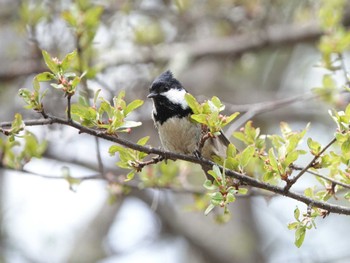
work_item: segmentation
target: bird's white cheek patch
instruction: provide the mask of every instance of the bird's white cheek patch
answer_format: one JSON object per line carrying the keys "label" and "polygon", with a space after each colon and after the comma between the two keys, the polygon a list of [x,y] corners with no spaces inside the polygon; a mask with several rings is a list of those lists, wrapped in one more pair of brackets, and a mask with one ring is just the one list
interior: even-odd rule
{"label": "bird's white cheek patch", "polygon": [[180,90],[176,89],[171,89],[167,91],[162,94],[169,99],[172,103],[176,104],[180,104],[183,109],[189,108],[188,107],[188,105],[185,99],[185,96],[186,92],[184,89]]}

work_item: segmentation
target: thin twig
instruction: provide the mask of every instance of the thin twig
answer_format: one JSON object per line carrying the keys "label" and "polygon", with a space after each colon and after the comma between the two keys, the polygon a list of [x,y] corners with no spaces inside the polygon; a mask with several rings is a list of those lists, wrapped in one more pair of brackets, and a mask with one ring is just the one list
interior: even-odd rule
{"label": "thin twig", "polygon": [[258,115],[271,111],[284,107],[294,103],[309,100],[316,99],[320,97],[321,95],[309,92],[304,94],[282,99],[271,101],[256,103],[240,105],[230,105],[229,103],[225,103],[227,109],[233,112],[235,111],[246,112],[242,115],[230,125],[226,132],[227,134],[231,134],[237,130],[241,127],[249,120],[253,118]]}
{"label": "thin twig", "polygon": [[[338,181],[334,179],[318,173],[310,170],[307,170],[306,172],[315,176],[323,179],[330,182],[343,187],[349,189],[350,189],[350,185],[348,184],[343,183]],[[302,170],[305,168],[294,166],[294,164],[292,168],[295,170]]]}
{"label": "thin twig", "polygon": [[157,163],[162,161],[167,158],[160,156],[156,156],[158,157],[153,157],[151,160],[142,162],[140,161],[137,162],[134,166],[135,169],[139,172],[146,166],[152,165],[153,164],[157,164]]}
{"label": "thin twig", "polygon": [[98,167],[100,173],[103,177],[105,176],[104,171],[104,167],[101,155],[100,147],[99,138],[95,137],[96,149],[96,155],[97,159]]}
{"label": "thin twig", "polygon": [[314,157],[299,173],[292,179],[288,181],[285,187],[285,191],[288,192],[290,188],[294,185],[301,176],[310,169],[327,149],[336,142],[336,138],[333,138],[318,154],[314,156]]}
{"label": "thin twig", "polygon": [[71,96],[72,95],[68,94],[67,99],[67,118],[70,123],[72,121],[71,116]]}
{"label": "thin twig", "polygon": [[8,130],[1,128],[0,129],[0,133],[2,133],[6,136],[10,135],[10,132]]}
{"label": "thin twig", "polygon": [[[135,189],[145,189],[143,188],[152,189],[166,191],[171,191],[178,194],[185,194],[204,195],[209,192],[201,187],[189,186],[172,186],[168,185],[158,186],[160,185],[142,186],[140,182],[132,181],[125,181],[123,176],[108,176],[108,178],[98,173],[95,174],[88,175],[82,176],[72,176],[71,179],[76,179],[82,182],[92,180],[105,180],[109,183],[114,183],[123,186],[129,187]],[[19,171],[28,175],[35,176],[45,179],[52,180],[67,180],[63,176],[51,175],[37,173],[26,169],[17,170],[9,168],[5,168],[9,170]],[[279,196],[275,194],[270,194],[265,191],[255,191],[251,188],[248,194],[238,194],[234,197],[243,198],[260,197],[271,198]]]}
{"label": "thin twig", "polygon": [[202,155],[202,150],[206,141],[211,137],[208,130],[208,129],[209,128],[204,125],[202,125],[201,128],[201,136],[200,140],[198,144],[198,153],[197,151],[198,156],[196,157],[201,157]]}
{"label": "thin twig", "polygon": [[[53,119],[34,119],[32,120],[26,120],[25,123],[26,126],[36,126],[52,124],[55,123],[51,120]],[[10,127],[12,126],[12,122],[1,122],[0,125],[0,127],[5,128]]]}
{"label": "thin twig", "polygon": [[[61,175],[50,175],[38,173],[25,169],[15,170],[14,168],[13,170],[17,171],[42,178],[44,179],[55,180],[65,180],[65,178]],[[82,180],[80,181],[97,180],[102,179],[104,178],[100,175],[102,174],[90,174],[92,175],[88,175],[82,176],[72,177],[73,179]],[[5,169],[9,169],[11,168],[7,168]]]}

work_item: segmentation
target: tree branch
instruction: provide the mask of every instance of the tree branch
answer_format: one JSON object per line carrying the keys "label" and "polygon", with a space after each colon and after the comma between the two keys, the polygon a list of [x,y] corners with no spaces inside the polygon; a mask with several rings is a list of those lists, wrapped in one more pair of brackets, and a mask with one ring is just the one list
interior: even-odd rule
{"label": "tree branch", "polygon": [[292,179],[290,179],[287,183],[285,187],[285,191],[288,192],[289,190],[297,181],[304,173],[308,171],[309,168],[313,167],[313,166],[320,156],[332,145],[336,142],[336,138],[334,138],[316,155],[315,155],[313,159]]}
{"label": "tree branch", "polygon": [[[299,43],[317,41],[324,33],[317,23],[314,22],[306,25],[279,25],[271,26],[256,32],[251,32],[224,38],[201,39],[193,42],[167,44],[160,46],[152,52],[147,48],[130,49],[122,51],[108,52],[101,56],[99,60],[104,66],[104,68],[113,67],[117,65],[157,62],[167,62],[174,58],[174,54],[184,54],[193,59],[197,59],[208,56],[216,56],[223,57],[239,55],[246,52],[255,51],[265,47],[275,47],[291,45]],[[16,61],[7,62],[7,67],[0,69],[0,81],[10,81],[19,77],[25,76],[42,72],[46,70],[43,64],[32,59]]]}
{"label": "tree branch", "polygon": [[[95,174],[88,175],[82,176],[73,176],[70,178],[78,180],[82,182],[84,181],[97,180],[105,180],[110,183],[114,183],[123,186],[138,190],[145,188],[140,186],[139,182],[133,181],[125,181],[125,176],[119,176],[111,175],[105,176],[99,173]],[[187,186],[171,186],[167,185],[161,186],[153,185],[155,186],[150,186],[144,187],[148,189],[161,190],[168,190],[175,193],[180,194],[185,194],[204,195],[208,192],[201,187]],[[25,169],[21,169],[20,172],[45,179],[52,180],[65,180],[67,179],[61,176],[41,174]],[[274,194],[269,194],[265,192],[251,191],[247,194],[242,195],[240,194],[235,195],[235,197],[240,198],[263,197],[270,198],[278,196]],[[8,169],[18,171],[10,168],[5,168]]]}
{"label": "tree branch", "polygon": [[72,121],[71,114],[71,94],[68,94],[67,99],[67,118],[70,123]]}
{"label": "tree branch", "polygon": [[105,176],[104,171],[104,167],[101,155],[100,147],[99,138],[95,137],[96,151],[96,155],[97,159],[98,167],[100,173],[103,177]]}
{"label": "tree branch", "polygon": [[159,46],[154,52],[150,52],[149,48],[141,48],[125,51],[117,50],[119,51],[106,53],[100,58],[106,68],[124,64],[150,63],[153,62],[167,62],[173,59],[175,54],[185,54],[188,58],[197,59],[208,56],[223,57],[239,55],[246,52],[256,51],[265,47],[275,47],[286,46],[304,42],[317,41],[324,33],[318,24],[314,22],[304,25],[276,25],[265,28],[255,32],[251,32],[224,38],[219,38],[201,39],[196,41],[184,43],[175,43],[168,45]]}
{"label": "tree branch", "polygon": [[[35,120],[23,121],[27,125],[41,125],[57,123],[77,129],[80,133],[84,133],[104,139],[147,154],[156,154],[167,158],[183,160],[193,163],[211,167],[216,164],[221,170],[223,167],[211,161],[201,158],[200,159],[193,156],[170,152],[147,146],[142,146],[119,137],[97,130],[83,126],[80,124],[73,121],[69,122],[65,119],[47,114],[45,114],[50,121],[46,120]],[[314,200],[296,192],[286,191],[286,187],[277,186],[262,182],[246,175],[230,170],[225,170],[226,175],[234,178],[250,186],[268,191],[297,200],[307,205],[311,203],[316,207],[326,210],[329,212],[347,215],[350,215],[350,208],[342,206],[330,204],[325,202]],[[5,123],[0,123],[0,127],[4,127],[8,125],[9,121]],[[332,142],[323,149],[320,155],[331,145]],[[313,166],[310,163],[308,167]]]}
{"label": "tree branch", "polygon": [[289,98],[285,98],[277,100],[250,104],[238,105],[230,105],[229,103],[225,103],[226,107],[232,112],[236,112],[237,111],[242,112],[246,112],[242,115],[230,125],[226,132],[227,134],[231,134],[245,124],[247,121],[260,114],[268,112],[294,103],[318,98],[321,95],[317,95],[309,92],[304,94],[294,96]]}
{"label": "tree branch", "polygon": [[[338,185],[348,189],[350,189],[350,185],[348,184],[343,183],[334,179],[323,175],[313,171],[309,170],[306,171],[306,172],[315,176],[321,178],[330,182],[336,185]],[[293,169],[298,170],[303,170],[304,168],[293,165]]]}

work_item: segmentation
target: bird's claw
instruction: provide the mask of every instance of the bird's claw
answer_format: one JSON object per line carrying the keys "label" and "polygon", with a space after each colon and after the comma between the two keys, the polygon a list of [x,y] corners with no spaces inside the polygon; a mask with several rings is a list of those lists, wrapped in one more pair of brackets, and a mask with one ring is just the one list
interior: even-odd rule
{"label": "bird's claw", "polygon": [[199,150],[195,150],[193,153],[194,156],[199,159],[202,159],[202,156],[200,151]]}

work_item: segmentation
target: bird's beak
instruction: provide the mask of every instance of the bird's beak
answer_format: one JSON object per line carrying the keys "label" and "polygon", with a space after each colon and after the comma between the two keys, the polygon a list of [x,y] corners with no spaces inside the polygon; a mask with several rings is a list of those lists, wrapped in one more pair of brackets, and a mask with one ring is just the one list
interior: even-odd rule
{"label": "bird's beak", "polygon": [[152,93],[148,94],[147,98],[153,98],[157,96],[158,96],[158,94],[153,92],[150,92]]}

